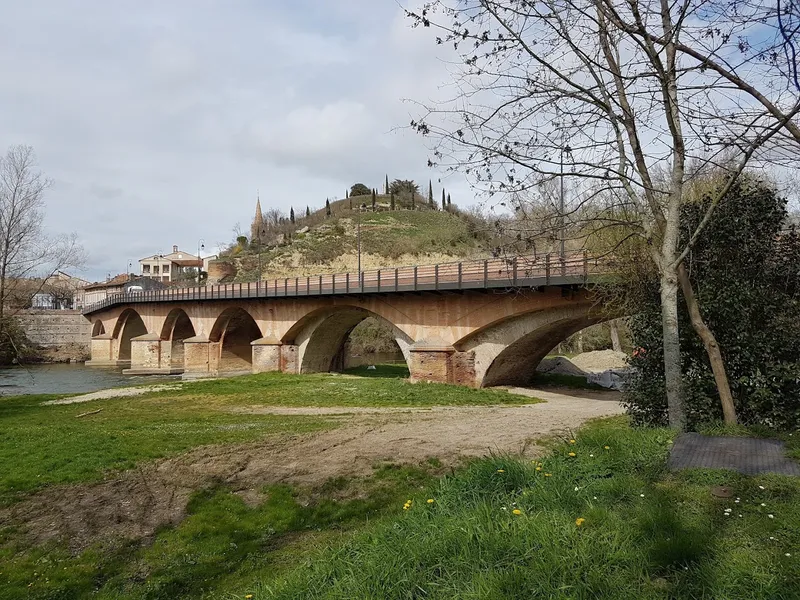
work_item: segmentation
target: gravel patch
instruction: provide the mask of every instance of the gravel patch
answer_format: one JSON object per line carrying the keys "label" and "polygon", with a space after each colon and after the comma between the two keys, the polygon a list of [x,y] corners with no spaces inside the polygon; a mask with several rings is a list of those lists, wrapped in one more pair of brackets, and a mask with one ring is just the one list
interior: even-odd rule
{"label": "gravel patch", "polygon": [[66,398],[44,402],[43,405],[63,405],[81,403],[97,400],[102,400],[116,398],[137,396],[155,392],[181,390],[181,384],[164,384],[158,385],[135,387],[114,388]]}

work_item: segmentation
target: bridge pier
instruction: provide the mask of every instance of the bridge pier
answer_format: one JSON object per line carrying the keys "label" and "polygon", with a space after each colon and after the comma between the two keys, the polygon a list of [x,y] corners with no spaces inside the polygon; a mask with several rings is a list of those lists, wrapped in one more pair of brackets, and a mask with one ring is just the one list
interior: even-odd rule
{"label": "bridge pier", "polygon": [[162,340],[159,334],[149,333],[131,339],[131,359],[129,369],[122,370],[124,374],[139,375],[172,374],[181,374],[184,368],[171,365],[171,356],[172,346],[170,340]]}
{"label": "bridge pier", "polygon": [[85,362],[86,366],[101,367],[110,367],[127,366],[127,361],[119,361],[114,358],[113,350],[115,341],[111,333],[104,333],[91,338],[90,348],[91,354],[91,360]]}
{"label": "bridge pier", "polygon": [[273,336],[269,336],[255,340],[251,342],[252,350],[252,370],[253,374],[265,372],[277,372],[281,371],[282,342]]}
{"label": "bridge pier", "polygon": [[453,362],[452,358],[456,348],[439,338],[418,341],[409,347],[409,367],[411,381],[443,383],[453,383],[454,378]]}

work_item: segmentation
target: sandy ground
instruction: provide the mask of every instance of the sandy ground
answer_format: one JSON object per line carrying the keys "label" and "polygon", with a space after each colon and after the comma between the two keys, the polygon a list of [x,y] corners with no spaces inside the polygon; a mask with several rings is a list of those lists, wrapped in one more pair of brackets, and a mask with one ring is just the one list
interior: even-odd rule
{"label": "sandy ground", "polygon": [[438,407],[427,409],[386,409],[254,407],[237,409],[256,414],[322,415],[340,422],[338,428],[318,433],[277,437],[254,443],[203,447],[173,458],[151,463],[97,483],[50,487],[11,507],[0,511],[0,522],[18,523],[31,541],[67,540],[72,551],[78,551],[93,543],[122,539],[147,540],[162,525],[178,523],[184,516],[186,504],[192,492],[219,483],[227,484],[249,502],[261,499],[258,491],[264,484],[285,483],[314,487],[333,477],[369,475],[375,464],[385,460],[397,463],[419,463],[432,456],[451,466],[467,458],[496,453],[509,453],[532,457],[543,451],[535,441],[549,434],[569,431],[589,419],[624,412],[614,392],[558,391],[515,389],[511,392],[542,398],[546,403],[514,406],[474,407]]}
{"label": "sandy ground", "polygon": [[95,392],[44,402],[43,405],[60,405],[73,404],[105,399],[143,395],[148,393],[175,390],[180,388],[182,384],[163,384],[161,385],[154,385],[135,387],[109,388]]}

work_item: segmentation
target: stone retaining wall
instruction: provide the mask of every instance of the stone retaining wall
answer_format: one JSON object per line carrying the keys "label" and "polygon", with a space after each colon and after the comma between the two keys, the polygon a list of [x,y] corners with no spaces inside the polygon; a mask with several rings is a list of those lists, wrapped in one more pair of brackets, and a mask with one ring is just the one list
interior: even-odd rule
{"label": "stone retaining wall", "polygon": [[25,310],[16,315],[20,322],[23,329],[30,340],[36,344],[45,347],[56,347],[77,344],[89,348],[91,336],[91,323],[78,310]]}

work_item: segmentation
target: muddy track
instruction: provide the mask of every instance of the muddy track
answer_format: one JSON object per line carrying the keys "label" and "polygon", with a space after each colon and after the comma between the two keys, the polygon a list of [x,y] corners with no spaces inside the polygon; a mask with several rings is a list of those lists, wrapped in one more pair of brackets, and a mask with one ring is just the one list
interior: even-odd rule
{"label": "muddy track", "polygon": [[97,542],[107,543],[124,540],[147,541],[159,527],[180,522],[184,518],[187,503],[192,492],[222,483],[241,494],[245,500],[259,501],[258,489],[265,484],[285,483],[314,487],[333,477],[368,475],[375,464],[384,460],[416,464],[434,456],[449,466],[467,458],[502,452],[536,457],[542,450],[534,440],[548,434],[574,429],[588,419],[623,412],[614,394],[513,390],[543,398],[546,404],[485,407],[440,407],[429,409],[385,409],[252,407],[236,409],[254,413],[324,415],[340,424],[337,428],[323,432],[273,437],[263,441],[236,445],[202,447],[176,457],[146,464],[100,482],[47,488],[10,507],[0,510],[0,523],[16,524],[29,541],[36,544],[62,539],[75,553]]}

